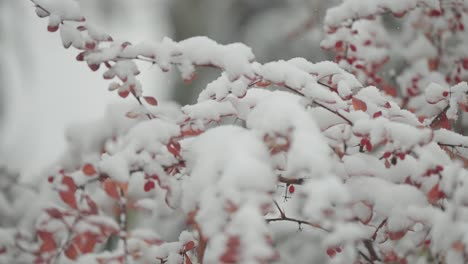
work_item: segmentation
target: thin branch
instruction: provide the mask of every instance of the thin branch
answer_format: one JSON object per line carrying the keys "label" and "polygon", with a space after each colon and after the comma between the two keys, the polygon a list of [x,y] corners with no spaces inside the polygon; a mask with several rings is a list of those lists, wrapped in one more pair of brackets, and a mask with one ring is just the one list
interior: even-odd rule
{"label": "thin branch", "polygon": [[286,216],[285,212],[281,209],[276,201],[273,202],[280,213],[280,217],[276,218],[269,218],[265,219],[266,223],[281,221],[285,221],[294,222],[300,225],[302,224],[314,227],[322,230],[327,232],[331,232],[332,231],[323,227],[318,224],[316,224],[303,220],[293,218],[289,217]]}
{"label": "thin branch", "polygon": [[[82,218],[81,212],[79,210],[77,216],[74,220],[71,226],[68,226],[68,232],[67,237],[64,244],[61,246],[53,258],[53,261],[50,263],[58,263],[59,259],[61,255],[64,251],[65,249],[70,247],[72,242],[72,237],[74,233],[74,230]],[[84,198],[84,186],[82,187],[78,187],[79,190],[81,190],[80,201],[79,205],[80,204],[81,204]]]}
{"label": "thin branch", "polygon": [[275,199],[274,203],[276,207],[280,213],[281,218],[285,218],[286,217],[284,212],[279,206],[276,200]]}
{"label": "thin branch", "polygon": [[127,203],[126,199],[125,194],[122,188],[118,187],[120,197],[119,201],[120,213],[119,217],[120,229],[119,238],[123,241],[124,247],[124,256],[125,262],[123,263],[129,263],[128,257],[129,255],[127,236],[128,232],[127,210]]}
{"label": "thin branch", "polygon": [[468,149],[468,146],[460,144],[459,145],[449,144],[442,143],[438,143],[439,146],[443,146],[447,147],[458,148],[456,147],[460,148],[464,148]]}
{"label": "thin branch", "polygon": [[305,179],[303,178],[297,178],[289,179],[291,178],[286,178],[280,175],[279,177],[278,175],[278,181],[282,183],[289,184],[302,185],[304,183]]}
{"label": "thin branch", "polygon": [[363,257],[364,259],[370,263],[374,263],[369,257],[362,252],[363,251],[358,250],[359,255]]}
{"label": "thin branch", "polygon": [[318,224],[316,224],[303,220],[287,217],[285,215],[284,219],[283,217],[277,218],[269,218],[265,219],[267,223],[281,221],[285,221],[294,222],[298,224],[302,224],[314,227],[322,230],[327,232],[331,232],[332,231],[323,227]]}
{"label": "thin branch", "polygon": [[325,109],[334,114],[335,114],[344,120],[350,125],[353,125],[352,121],[351,121],[347,118],[342,115],[342,114],[337,111],[332,110],[324,105],[320,103],[315,100],[313,102],[319,106]]}
{"label": "thin branch", "polygon": [[[338,116],[348,123],[349,125],[353,125],[353,123],[347,118],[337,111],[335,111],[320,103],[316,100],[313,100],[312,102],[317,105],[334,114]],[[303,97],[305,97],[305,94],[301,92],[300,92],[293,88],[284,84],[281,86]]]}
{"label": "thin branch", "polygon": [[380,259],[377,254],[373,246],[373,244],[371,240],[367,239],[362,241],[364,242],[363,243],[366,248],[368,251],[372,260],[376,260],[380,261]]}

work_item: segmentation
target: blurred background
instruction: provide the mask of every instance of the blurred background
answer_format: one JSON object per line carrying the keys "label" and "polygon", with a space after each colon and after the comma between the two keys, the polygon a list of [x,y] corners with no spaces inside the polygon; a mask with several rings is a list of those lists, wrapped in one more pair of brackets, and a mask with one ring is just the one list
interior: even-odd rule
{"label": "blurred background", "polygon": [[[122,100],[116,94],[107,91],[108,82],[102,79],[101,74],[91,72],[86,64],[75,62],[76,50],[63,48],[58,33],[53,34],[46,31],[47,19],[40,19],[35,15],[33,4],[28,0],[0,0],[0,163],[11,169],[21,171],[24,177],[30,177],[58,158],[65,146],[64,130],[72,124],[92,121],[102,116],[107,105],[113,101]],[[251,46],[259,62],[290,58],[300,56],[312,61],[324,60],[326,55],[318,46],[322,37],[322,20],[327,8],[336,4],[337,0],[135,0],[79,0],[83,11],[88,20],[118,39],[123,39],[135,43],[145,40],[160,41],[164,35],[178,40],[201,35],[210,37],[220,43],[243,42]],[[204,70],[199,72],[196,80],[190,85],[184,84],[174,73],[164,74],[156,67],[146,64],[140,64],[141,79],[146,93],[153,94],[160,100],[173,100],[183,105],[194,102],[199,91],[218,76],[219,72]]]}

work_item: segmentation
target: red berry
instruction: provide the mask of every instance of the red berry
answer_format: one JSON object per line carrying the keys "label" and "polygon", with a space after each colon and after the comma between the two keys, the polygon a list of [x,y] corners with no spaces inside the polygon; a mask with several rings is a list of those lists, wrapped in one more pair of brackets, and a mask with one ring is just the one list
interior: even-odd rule
{"label": "red berry", "polygon": [[289,193],[291,193],[291,194],[295,192],[295,188],[294,185],[290,185],[288,189]]}
{"label": "red berry", "polygon": [[48,182],[51,183],[54,181],[54,177],[53,176],[49,176],[48,178]]}
{"label": "red berry", "polygon": [[447,97],[449,94],[449,92],[447,91],[445,91],[441,94],[445,97]]}
{"label": "red berry", "polygon": [[144,186],[144,190],[145,192],[149,192],[151,190],[155,187],[155,183],[152,181],[147,181]]}
{"label": "red berry", "polygon": [[350,46],[349,46],[351,50],[351,51],[355,52],[357,49],[355,45],[354,44],[350,44]]}
{"label": "red berry", "polygon": [[386,152],[383,154],[383,158],[389,158],[391,156],[391,152]]}

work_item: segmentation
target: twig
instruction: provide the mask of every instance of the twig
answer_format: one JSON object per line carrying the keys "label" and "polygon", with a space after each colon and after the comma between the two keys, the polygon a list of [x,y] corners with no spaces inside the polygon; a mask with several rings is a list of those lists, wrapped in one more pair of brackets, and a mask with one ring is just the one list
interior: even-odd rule
{"label": "twig", "polygon": [[314,227],[322,230],[327,232],[331,232],[332,231],[323,227],[318,224],[316,224],[303,220],[293,218],[289,217],[286,216],[285,212],[281,209],[276,201],[273,202],[280,213],[280,217],[276,218],[269,218],[265,219],[266,223],[281,221],[285,221],[294,222],[300,225],[302,224]]}
{"label": "twig", "polygon": [[374,263],[371,259],[360,250],[358,250],[359,255],[361,255],[364,259],[370,263]]}
{"label": "twig", "polygon": [[455,148],[459,147],[460,148],[467,148],[468,150],[468,146],[460,144],[458,145],[450,144],[440,143],[436,143],[440,146],[443,146]]}
{"label": "twig", "polygon": [[120,213],[119,217],[120,229],[119,236],[122,241],[123,241],[124,247],[124,263],[129,263],[128,257],[129,255],[128,248],[127,233],[128,235],[127,207],[127,203],[125,195],[123,189],[120,187],[118,188],[120,197],[119,201]]}
{"label": "twig", "polygon": [[368,251],[372,260],[376,260],[380,261],[380,259],[377,254],[374,248],[371,240],[367,239],[362,241],[364,242],[363,243],[366,248]]}
{"label": "twig", "polygon": [[278,175],[278,181],[282,183],[284,183],[290,185],[290,184],[301,185],[304,183],[305,179],[303,178],[294,178],[292,179],[286,178],[280,175],[279,177]]}

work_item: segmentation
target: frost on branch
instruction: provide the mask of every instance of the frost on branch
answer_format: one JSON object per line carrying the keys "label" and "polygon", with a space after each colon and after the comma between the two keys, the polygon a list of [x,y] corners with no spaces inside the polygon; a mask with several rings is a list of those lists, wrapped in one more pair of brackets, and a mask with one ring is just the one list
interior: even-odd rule
{"label": "frost on branch", "polygon": [[[0,262],[11,263],[368,263],[466,263],[468,254],[466,225],[468,146],[466,116],[468,101],[466,42],[467,4],[463,1],[389,1],[367,1],[349,0],[328,10],[325,20],[326,36],[320,46],[336,54],[335,60],[313,63],[301,58],[258,63],[251,49],[240,43],[223,45],[204,37],[196,37],[177,42],[165,37],[159,42],[132,43],[114,40],[110,35],[85,22],[75,1],[34,0],[37,15],[50,18],[49,31],[59,31],[64,47],[79,50],[76,60],[86,62],[93,72],[103,68],[103,78],[113,80],[108,89],[124,97],[134,97],[135,103],[111,105],[104,117],[92,122],[71,126],[66,133],[68,148],[60,160],[42,174],[42,185],[27,185],[2,170],[0,205]],[[185,81],[192,81],[199,66],[219,69],[219,77],[206,85],[195,103],[181,107],[147,96],[139,79],[138,60],[157,65],[164,72],[176,67]],[[401,20],[402,34],[390,31],[383,22],[388,13]],[[400,66],[386,73],[386,68],[396,64],[393,60],[400,60]]]}

